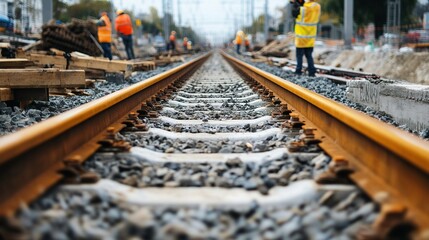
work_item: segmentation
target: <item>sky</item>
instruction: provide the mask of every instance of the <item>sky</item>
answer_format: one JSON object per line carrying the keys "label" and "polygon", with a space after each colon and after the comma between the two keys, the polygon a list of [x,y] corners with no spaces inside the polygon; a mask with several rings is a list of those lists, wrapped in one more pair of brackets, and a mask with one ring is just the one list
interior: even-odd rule
{"label": "sky", "polygon": [[[247,6],[250,6],[250,0],[172,0],[173,4],[173,15],[175,23],[179,23],[178,16],[179,9],[181,13],[181,25],[187,26],[191,26],[200,34],[215,42],[222,42],[227,39],[233,37],[238,28],[244,24],[249,25],[251,20],[247,15]],[[152,6],[158,9],[159,14],[162,15],[162,0],[112,0],[116,8],[133,9],[135,14],[142,12],[149,13],[149,8]],[[278,17],[282,14],[278,9],[286,4],[288,0],[269,0],[269,14]],[[255,4],[254,16],[256,17],[264,13],[264,0],[254,0]]]}
{"label": "sky", "polygon": [[[176,23],[179,23],[178,16],[179,9],[181,14],[181,25],[186,26],[191,26],[201,35],[205,36],[210,40],[214,42],[223,42],[228,39],[234,37],[234,33],[244,24],[249,25],[251,20],[247,17],[246,4],[250,5],[251,0],[171,0],[173,3],[173,16]],[[162,0],[111,0],[117,8],[133,10],[135,14],[142,13],[149,13],[149,8],[152,6],[158,9],[158,13],[162,16]],[[284,7],[288,0],[269,0],[269,14],[278,18],[281,14],[279,8]],[[264,13],[264,0],[254,0],[255,4],[254,16],[256,17]],[[427,3],[429,0],[418,0],[422,3]],[[243,2],[244,7],[241,6]]]}

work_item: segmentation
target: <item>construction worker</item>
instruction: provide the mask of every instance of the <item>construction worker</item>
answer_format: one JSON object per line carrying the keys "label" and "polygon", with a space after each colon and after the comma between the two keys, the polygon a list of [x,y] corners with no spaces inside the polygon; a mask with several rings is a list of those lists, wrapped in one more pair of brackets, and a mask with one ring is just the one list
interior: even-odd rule
{"label": "construction worker", "polygon": [[305,54],[306,60],[307,58],[309,76],[315,76],[316,70],[313,59],[312,54],[314,46],[317,33],[317,25],[319,21],[321,13],[321,6],[313,0],[305,0],[305,4],[300,0],[292,0],[293,6],[292,15],[296,18],[295,29],[295,39],[296,53],[297,65],[296,69],[295,74],[300,75],[302,74],[302,69],[303,57]]}
{"label": "construction worker", "polygon": [[173,52],[175,51],[176,45],[176,33],[175,31],[171,31],[171,33],[169,39],[168,49],[172,51]]}
{"label": "construction worker", "polygon": [[109,18],[107,14],[107,12],[101,12],[101,17],[97,23],[98,29],[98,39],[102,48],[104,53],[103,54],[104,57],[110,59],[108,60],[112,60],[111,42],[112,40],[112,32],[111,23]]}
{"label": "construction worker", "polygon": [[192,42],[191,41],[187,41],[187,47],[186,48],[188,52],[192,52],[193,48],[192,46]]}
{"label": "construction worker", "polygon": [[237,54],[241,54],[240,50],[241,46],[242,42],[243,44],[244,32],[240,30],[240,31],[237,32],[236,37],[234,43],[235,41],[236,46],[236,50]]}
{"label": "construction worker", "polygon": [[247,52],[251,51],[250,50],[250,41],[248,37],[246,37],[244,43],[246,53]]}
{"label": "construction worker", "polygon": [[188,38],[186,37],[184,37],[182,47],[183,45],[184,52],[187,52],[187,47],[188,49],[187,45],[188,47]]}
{"label": "construction worker", "polygon": [[127,54],[128,59],[130,60],[135,58],[133,48],[133,41],[132,39],[133,29],[131,20],[128,14],[125,14],[123,10],[117,10],[116,12],[117,16],[115,22],[115,28],[117,32],[118,36],[120,36],[125,46],[125,50]]}

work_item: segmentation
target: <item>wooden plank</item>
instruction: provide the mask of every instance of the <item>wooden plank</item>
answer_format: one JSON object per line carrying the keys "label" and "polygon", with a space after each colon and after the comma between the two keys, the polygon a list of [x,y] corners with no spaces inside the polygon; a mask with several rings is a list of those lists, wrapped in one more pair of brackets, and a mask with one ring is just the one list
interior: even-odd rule
{"label": "wooden plank", "polygon": [[85,86],[85,72],[82,70],[70,70],[48,69],[0,69],[0,87],[15,88],[37,88],[60,87],[76,87]]}
{"label": "wooden plank", "polygon": [[0,88],[0,101],[7,101],[14,100],[14,98],[13,91],[9,88]]}
{"label": "wooden plank", "polygon": [[13,59],[0,59],[0,68],[23,68],[34,65],[32,62],[27,59],[21,58],[17,58]]}
{"label": "wooden plank", "polygon": [[10,43],[6,42],[0,42],[0,48],[10,48],[11,47]]}
{"label": "wooden plank", "polygon": [[133,66],[133,71],[144,71],[155,70],[156,66],[156,63],[153,61],[141,61],[137,62],[134,62],[132,66]]}
{"label": "wooden plank", "polygon": [[39,40],[39,41],[32,43],[23,47],[22,50],[24,51],[28,51],[33,48],[37,46],[42,44],[42,40]]}
{"label": "wooden plank", "polygon": [[[70,63],[70,68],[88,69],[92,69],[103,70],[107,72],[124,72],[126,76],[127,74],[130,75],[133,69],[133,63],[128,61],[112,60],[105,59],[101,58],[83,57],[72,57]],[[65,68],[67,63],[65,58],[62,56],[51,56],[40,54],[30,54],[29,57],[30,60],[37,64],[44,65],[54,65],[58,67]]]}

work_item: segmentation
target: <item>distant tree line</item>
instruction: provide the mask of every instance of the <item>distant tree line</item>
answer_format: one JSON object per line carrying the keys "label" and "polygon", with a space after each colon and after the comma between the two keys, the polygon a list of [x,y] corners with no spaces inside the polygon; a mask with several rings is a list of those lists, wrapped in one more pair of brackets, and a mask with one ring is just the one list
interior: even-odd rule
{"label": "distant tree line", "polygon": [[[163,22],[164,18],[159,16],[157,9],[153,7],[150,7],[150,13],[149,20],[146,20],[142,19],[142,24],[143,32],[145,33],[149,33],[153,35],[156,35],[160,33],[163,33]],[[172,32],[172,30],[176,31],[178,38],[188,37],[191,41],[198,42],[199,42],[200,38],[194,30],[190,27],[179,26],[175,23],[173,18],[171,14],[167,14],[166,18],[169,18],[170,25],[170,29]]]}
{"label": "distant tree line", "polygon": [[94,18],[98,18],[101,12],[105,11],[110,13],[112,11],[110,1],[94,0],[80,0],[79,3],[69,5],[61,0],[53,0],[53,11],[54,9],[53,17],[57,20],[64,22],[69,22],[73,18],[83,19]]}
{"label": "distant tree line", "polygon": [[[93,18],[98,18],[101,12],[104,11],[111,13],[112,11],[112,7],[110,1],[100,0],[80,0],[79,3],[69,5],[61,0],[53,0],[54,18],[63,22],[70,22],[72,18],[85,19]],[[163,17],[160,17],[156,8],[152,7],[150,9],[150,20],[146,19],[141,19],[141,28],[144,33],[149,33],[155,35],[163,31]],[[170,25],[170,29],[176,31],[179,38],[188,37],[192,41],[198,41],[199,37],[194,30],[190,27],[180,27],[176,25],[171,15],[166,15],[169,19]],[[132,11],[128,12],[133,20],[135,20],[134,14]]]}
{"label": "distant tree line", "polygon": [[[365,26],[370,23],[374,23],[376,30],[376,37],[380,36],[383,32],[383,27],[385,26],[387,19],[387,6],[388,0],[380,0],[376,1],[372,0],[354,0],[354,22],[358,27]],[[401,0],[401,25],[413,24],[419,21],[419,16],[414,15],[413,12],[416,8],[417,0]],[[322,7],[322,11],[326,12],[331,16],[336,19],[341,23],[343,22],[344,0],[320,0]]]}

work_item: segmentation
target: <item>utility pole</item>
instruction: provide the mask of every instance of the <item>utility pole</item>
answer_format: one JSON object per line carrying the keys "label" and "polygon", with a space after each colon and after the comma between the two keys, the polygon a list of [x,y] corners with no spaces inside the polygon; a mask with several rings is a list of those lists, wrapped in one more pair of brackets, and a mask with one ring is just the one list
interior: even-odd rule
{"label": "utility pole", "polygon": [[240,30],[241,28],[244,32],[244,27],[245,23],[244,25],[245,20],[244,22],[245,17],[244,2],[244,0],[241,0],[240,7],[241,11],[240,18],[241,18],[240,21],[241,19],[240,23],[241,25]]}
{"label": "utility pole", "polygon": [[178,24],[180,32],[183,34],[182,31],[182,26],[181,15],[180,0],[177,0],[178,20]]}
{"label": "utility pole", "polygon": [[110,0],[110,7],[111,9],[110,16],[112,31],[113,34],[116,34],[115,26],[116,12],[114,8],[114,5],[113,0]]}
{"label": "utility pole", "polygon": [[42,0],[42,14],[43,22],[44,24],[50,21],[53,17],[53,1],[51,0]]}
{"label": "utility pole", "polygon": [[253,30],[252,27],[253,20],[252,17],[252,1],[254,0],[248,0],[247,3],[247,23],[249,27],[248,28],[248,32],[252,34],[253,34],[252,31]]}
{"label": "utility pole", "polygon": [[[386,32],[392,34],[392,35],[387,37],[388,43],[390,44],[399,46],[400,27],[401,25],[401,1],[399,0],[388,0],[387,19],[387,27]],[[397,34],[397,38],[393,35],[393,34]]]}
{"label": "utility pole", "polygon": [[354,0],[344,0],[344,7],[345,5],[344,12],[344,40],[345,48],[348,49],[352,49],[352,45],[353,25],[353,8]]}
{"label": "utility pole", "polygon": [[170,31],[169,12],[168,14],[169,2],[171,0],[163,0],[163,22],[164,34],[165,40],[168,40]]}
{"label": "utility pole", "polygon": [[254,0],[251,0],[251,17],[252,31],[253,41],[255,40],[256,30],[254,26],[253,27],[253,23],[255,19],[254,12],[255,8],[255,4]]}
{"label": "utility pole", "polygon": [[401,20],[400,15],[401,17],[401,1],[399,0],[388,0],[387,19],[387,31],[390,33],[396,33],[400,32],[400,28]]}
{"label": "utility pole", "polygon": [[292,17],[292,6],[294,6],[290,3],[287,3],[284,10],[285,11],[284,14],[285,17],[284,22],[284,33],[285,35],[290,32],[292,31],[293,18]]}
{"label": "utility pole", "polygon": [[269,37],[269,21],[268,4],[268,0],[265,0],[265,11],[264,28],[264,33],[265,41],[266,43]]}

